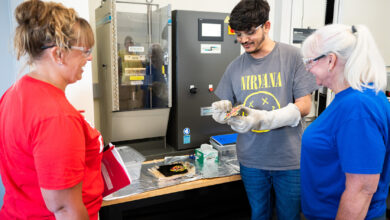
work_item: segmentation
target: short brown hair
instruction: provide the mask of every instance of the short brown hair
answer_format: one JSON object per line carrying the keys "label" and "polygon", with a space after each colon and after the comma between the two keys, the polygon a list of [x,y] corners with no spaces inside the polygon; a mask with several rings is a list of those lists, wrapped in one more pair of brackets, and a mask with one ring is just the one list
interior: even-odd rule
{"label": "short brown hair", "polygon": [[15,17],[18,24],[15,32],[14,41],[14,46],[16,51],[17,59],[27,54],[29,57],[29,63],[31,63],[35,60],[40,58],[44,49],[41,47],[55,45],[66,50],[70,49],[70,46],[76,44],[80,44],[87,47],[92,47],[94,43],[94,39],[92,30],[88,22],[84,19],[79,17],[74,9],[66,7],[59,3],[49,2],[43,2],[40,0],[29,0],[19,5],[15,10]]}

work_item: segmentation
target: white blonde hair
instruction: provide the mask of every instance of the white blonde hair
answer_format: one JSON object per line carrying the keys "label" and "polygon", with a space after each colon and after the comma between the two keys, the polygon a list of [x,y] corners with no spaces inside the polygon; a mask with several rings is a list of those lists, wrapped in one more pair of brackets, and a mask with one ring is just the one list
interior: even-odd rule
{"label": "white blonde hair", "polygon": [[[332,24],[322,27],[316,31],[305,40],[302,46],[302,53],[304,57],[312,55],[318,55],[331,53],[335,53],[338,58],[345,61],[344,76],[344,80],[354,89],[362,91],[362,87],[365,87],[375,89],[376,91],[385,90],[387,85],[387,75],[384,61],[368,28],[363,25],[356,25],[352,26],[341,24]],[[372,82],[372,86],[368,84]]]}

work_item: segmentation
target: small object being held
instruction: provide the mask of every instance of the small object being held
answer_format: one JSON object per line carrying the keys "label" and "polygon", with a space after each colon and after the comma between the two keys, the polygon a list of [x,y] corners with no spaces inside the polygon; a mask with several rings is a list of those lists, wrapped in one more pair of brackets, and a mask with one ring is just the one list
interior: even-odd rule
{"label": "small object being held", "polygon": [[224,118],[224,120],[227,120],[231,118],[232,117],[243,115],[241,114],[243,113],[242,108],[243,106],[242,105],[238,105],[238,106],[233,107],[230,112],[228,112]]}

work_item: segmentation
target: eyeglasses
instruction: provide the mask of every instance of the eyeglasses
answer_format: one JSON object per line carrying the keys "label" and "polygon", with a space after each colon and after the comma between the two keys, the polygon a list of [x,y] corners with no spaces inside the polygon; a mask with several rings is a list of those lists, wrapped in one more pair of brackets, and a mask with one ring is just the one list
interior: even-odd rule
{"label": "eyeglasses", "polygon": [[[91,55],[93,50],[92,48],[88,49],[84,47],[72,46],[71,45],[70,49],[78,50],[82,52],[83,52],[83,54],[86,58],[90,56]],[[50,48],[57,46],[55,45],[50,45],[46,46],[43,46],[40,48],[44,50]]]}
{"label": "eyeglasses", "polygon": [[264,24],[261,24],[254,29],[250,31],[246,32],[237,32],[236,30],[235,34],[236,32],[236,37],[239,38],[241,38],[245,36],[249,37],[256,33],[258,29],[263,27]]}
{"label": "eyeglasses", "polygon": [[303,58],[303,62],[307,70],[311,69],[318,61],[319,60],[327,56],[326,54],[323,54],[315,58]]}
{"label": "eyeglasses", "polygon": [[92,48],[88,49],[84,47],[72,46],[69,48],[77,50],[82,51],[84,56],[87,57],[89,57],[92,53],[93,49]]}

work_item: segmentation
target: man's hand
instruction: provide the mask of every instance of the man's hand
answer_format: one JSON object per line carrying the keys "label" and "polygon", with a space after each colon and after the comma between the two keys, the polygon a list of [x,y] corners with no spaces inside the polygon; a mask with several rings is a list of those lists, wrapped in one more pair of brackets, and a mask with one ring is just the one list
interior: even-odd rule
{"label": "man's hand", "polygon": [[232,107],[232,103],[228,100],[223,100],[219,101],[212,103],[212,107],[213,111],[212,117],[215,121],[219,123],[224,124],[226,123],[225,117],[227,112],[231,111]]}
{"label": "man's hand", "polygon": [[288,105],[280,109],[270,111],[260,110],[253,109],[245,107],[241,108],[246,116],[239,116],[233,117],[227,121],[232,129],[240,133],[245,133],[253,129],[256,130],[267,130],[276,129],[282,127],[289,126],[294,127],[298,125],[301,118],[301,115],[299,109],[295,104],[289,103]]}
{"label": "man's hand", "polygon": [[267,111],[262,110],[258,110],[245,107],[242,107],[241,110],[244,114],[246,116],[239,116],[231,117],[227,122],[231,127],[233,130],[239,133],[245,133],[259,126]]}

